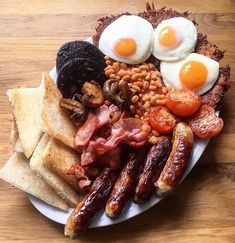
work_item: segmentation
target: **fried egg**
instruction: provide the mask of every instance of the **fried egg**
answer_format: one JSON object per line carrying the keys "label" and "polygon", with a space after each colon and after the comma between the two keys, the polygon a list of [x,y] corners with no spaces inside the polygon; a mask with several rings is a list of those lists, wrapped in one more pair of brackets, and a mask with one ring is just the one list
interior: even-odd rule
{"label": "fried egg", "polygon": [[194,50],[196,44],[197,38],[197,30],[193,22],[185,18],[181,17],[174,17],[161,22],[154,31],[153,46],[153,55],[160,60],[169,61],[181,60]]}
{"label": "fried egg", "polygon": [[106,55],[117,61],[126,63],[131,64],[137,64],[145,61],[151,54],[152,48],[153,28],[151,24],[146,20],[138,16],[132,15],[123,15],[105,28],[101,35],[99,42],[99,49]]}
{"label": "fried egg", "polygon": [[160,64],[160,69],[164,82],[166,86],[171,86],[174,88],[187,88],[191,90],[196,91],[201,95],[205,93],[212,88],[218,77],[219,73],[219,63],[215,61],[210,58],[200,54],[194,53],[190,53],[184,60],[172,62],[168,62],[162,61]]}

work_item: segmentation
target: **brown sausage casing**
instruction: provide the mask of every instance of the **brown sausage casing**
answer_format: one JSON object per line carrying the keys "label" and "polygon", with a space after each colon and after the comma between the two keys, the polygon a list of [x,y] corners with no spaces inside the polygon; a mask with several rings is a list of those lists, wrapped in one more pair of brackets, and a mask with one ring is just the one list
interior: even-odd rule
{"label": "brown sausage casing", "polygon": [[171,150],[171,139],[168,137],[160,137],[156,144],[153,145],[150,150],[145,161],[144,167],[141,174],[140,174],[138,183],[135,190],[134,201],[137,203],[141,203],[148,200],[153,192],[155,187],[154,184],[158,178],[167,160]]}
{"label": "brown sausage casing", "polygon": [[134,191],[137,181],[139,170],[143,162],[144,156],[144,150],[140,150],[136,151],[132,150],[128,155],[126,162],[117,180],[113,189],[106,205],[105,212],[108,217],[113,218],[117,218],[121,213],[127,204],[130,199],[133,195]]}
{"label": "brown sausage casing", "polygon": [[157,188],[156,192],[160,196],[168,193],[175,187],[182,177],[187,167],[189,158],[193,144],[193,134],[191,129],[186,123],[181,122],[177,124],[174,130],[173,137],[173,143],[172,150],[166,163],[161,173],[159,178],[155,184]]}
{"label": "brown sausage casing", "polygon": [[80,231],[86,228],[92,218],[95,214],[97,212],[102,208],[103,204],[107,201],[108,197],[117,178],[116,173],[109,168],[105,168],[97,178],[92,185],[90,190],[82,199],[78,204],[69,217],[66,223],[65,228],[64,234],[74,239]]}

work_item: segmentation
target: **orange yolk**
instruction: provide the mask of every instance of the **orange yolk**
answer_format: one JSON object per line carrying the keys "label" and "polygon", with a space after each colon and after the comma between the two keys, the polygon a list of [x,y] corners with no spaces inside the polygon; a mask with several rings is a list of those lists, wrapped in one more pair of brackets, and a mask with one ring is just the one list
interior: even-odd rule
{"label": "orange yolk", "polygon": [[115,42],[114,49],[115,53],[120,56],[127,57],[132,55],[135,54],[137,47],[135,40],[128,38],[119,39],[116,43]]}
{"label": "orange yolk", "polygon": [[178,45],[179,43],[178,39],[177,38],[176,34],[173,28],[171,27],[164,27],[159,33],[159,40],[160,44],[166,47],[174,47]]}
{"label": "orange yolk", "polygon": [[196,61],[188,61],[181,67],[180,72],[180,79],[183,85],[187,88],[194,90],[204,85],[206,81],[208,73],[208,71],[205,65],[200,62]]}

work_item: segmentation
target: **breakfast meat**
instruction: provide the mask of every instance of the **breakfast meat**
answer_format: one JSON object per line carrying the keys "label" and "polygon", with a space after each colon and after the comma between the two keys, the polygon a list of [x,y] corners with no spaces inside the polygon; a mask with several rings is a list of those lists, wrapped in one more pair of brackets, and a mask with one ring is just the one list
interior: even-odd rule
{"label": "breakfast meat", "polygon": [[83,58],[75,58],[64,65],[58,74],[57,83],[57,85],[64,98],[71,98],[76,94],[80,93],[81,90],[85,81],[89,81],[94,80],[99,83],[102,84],[104,81],[104,73],[100,71],[99,67],[96,62],[91,59]]}
{"label": "breakfast meat", "polygon": [[[146,10],[136,15],[125,13],[100,19],[93,38],[93,44],[78,40],[65,43],[58,51],[56,60],[57,84],[47,75],[43,75],[41,85],[37,88],[17,89],[9,90],[8,94],[16,124],[13,128],[12,143],[15,148],[16,140],[22,145],[23,153],[28,157],[32,156],[29,164],[23,154],[15,153],[0,172],[0,177],[7,181],[57,207],[67,210],[67,205],[77,205],[68,219],[65,228],[65,234],[73,238],[87,227],[95,214],[106,204],[105,212],[108,217],[115,218],[121,214],[132,197],[137,204],[149,200],[155,188],[158,196],[163,196],[176,187],[183,177],[190,161],[190,156],[194,143],[194,136],[200,139],[208,139],[218,134],[223,129],[223,121],[215,112],[221,108],[225,92],[229,89],[230,66],[220,67],[219,60],[223,58],[224,52],[207,40],[207,36],[197,32],[196,21],[191,21],[189,12],[180,13],[171,9],[162,8],[158,10],[147,2]],[[15,177],[9,172],[13,167],[22,178]],[[45,195],[35,185],[37,184],[46,188]],[[46,187],[44,180],[55,190],[52,191]],[[76,192],[84,194],[81,199]],[[35,186],[29,191],[29,184]],[[47,193],[52,193],[52,198],[48,197]],[[28,145],[31,151],[26,151]],[[31,172],[36,172],[41,178]]]}
{"label": "breakfast meat", "polygon": [[67,42],[61,46],[57,54],[56,63],[57,74],[58,73],[59,73],[63,66],[70,61],[76,58],[85,58],[90,59],[96,62],[99,72],[103,71],[105,66],[104,59],[104,55],[103,54],[97,47],[90,43],[85,41],[79,41],[75,41]]}
{"label": "breakfast meat", "polygon": [[140,119],[132,118],[121,118],[115,123],[113,125],[109,130],[110,137],[106,138],[102,136],[92,136],[89,141],[87,147],[84,147],[81,157],[81,164],[86,165],[95,162],[96,158],[100,155],[102,155],[116,148],[120,143],[124,143],[129,145],[135,148],[140,148],[147,143],[148,135],[149,135],[149,131],[145,129],[145,125]]}
{"label": "breakfast meat", "polygon": [[133,195],[134,191],[137,181],[139,171],[143,162],[144,157],[145,153],[144,149],[142,149],[137,151],[133,150],[129,152],[126,162],[116,182],[109,198],[106,204],[105,211],[106,215],[111,218],[117,218],[122,212],[129,201]]}
{"label": "breakfast meat", "polygon": [[193,144],[194,139],[193,138],[193,133],[191,129],[187,124],[181,122],[177,124],[174,130],[173,137],[173,143],[171,152],[167,161],[156,183],[157,190],[156,191],[159,196],[162,196],[168,193],[176,186],[183,176],[188,164],[189,158]]}
{"label": "breakfast meat", "polygon": [[170,137],[160,137],[156,143],[151,148],[146,157],[142,171],[140,175],[139,176],[138,183],[135,190],[134,200],[136,203],[140,203],[144,202],[148,200],[152,194],[154,190],[154,184],[155,182],[158,178],[167,160],[171,150],[171,141]]}
{"label": "breakfast meat", "polygon": [[224,67],[221,67],[219,72],[219,76],[217,81],[210,91],[201,96],[202,102],[203,103],[209,105],[215,109],[217,112],[222,107],[224,100],[224,96],[225,92],[229,89],[230,85],[230,67],[228,66]]}
{"label": "breakfast meat", "polygon": [[80,152],[82,152],[83,148],[84,148],[88,145],[89,141],[96,130],[97,130],[106,124],[109,123],[110,119],[110,110],[108,106],[104,105],[103,105],[96,110],[95,113],[91,112],[89,113],[88,117],[83,125],[79,128],[75,137],[75,145],[76,149]]}
{"label": "breakfast meat", "polygon": [[71,214],[68,219],[65,226],[65,235],[70,236],[68,237],[74,238],[84,229],[86,228],[90,221],[93,217],[101,208],[107,200],[115,182],[117,177],[117,174],[109,168],[105,168],[99,176],[94,182],[90,190],[82,199],[80,203],[76,207]]}
{"label": "breakfast meat", "polygon": [[[77,151],[81,152],[81,164],[84,166],[93,163],[97,158],[97,156],[101,155],[116,148],[121,142],[128,144],[134,147],[140,147],[144,145],[147,141],[149,132],[146,128],[144,122],[139,119],[133,118],[124,118],[123,116],[125,112],[122,113],[116,106],[112,105],[108,106],[106,105],[102,105],[94,112],[90,112],[86,121],[79,129],[75,137],[75,146]],[[108,132],[108,136],[105,136],[105,134],[99,134],[99,130],[100,132],[105,125]],[[115,115],[117,118],[114,119]]]}
{"label": "breakfast meat", "polygon": [[88,190],[91,183],[91,182],[90,178],[93,176],[89,175],[88,175],[87,171],[89,171],[89,167],[83,167],[78,163],[76,163],[72,165],[64,170],[63,171],[63,175],[67,177],[69,176],[75,179],[76,183],[76,188],[81,192],[87,191],[87,188]]}

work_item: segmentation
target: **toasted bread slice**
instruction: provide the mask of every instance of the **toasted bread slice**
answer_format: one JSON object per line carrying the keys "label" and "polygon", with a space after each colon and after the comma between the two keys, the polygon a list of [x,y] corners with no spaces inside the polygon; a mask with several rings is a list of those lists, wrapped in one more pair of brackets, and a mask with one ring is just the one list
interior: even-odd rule
{"label": "toasted bread slice", "polygon": [[0,178],[12,185],[38,198],[53,206],[61,209],[65,211],[69,208],[65,201],[61,198],[50,188],[46,182],[34,173],[31,169],[27,158],[21,153],[17,153],[15,152],[1,169],[0,172]]}
{"label": "toasted bread slice", "polygon": [[21,142],[19,138],[18,138],[15,145],[14,144],[13,151],[15,152],[24,153],[24,150],[23,150]]}
{"label": "toasted bread slice", "polygon": [[46,168],[43,162],[42,157],[43,152],[49,140],[49,136],[45,134],[44,133],[34,152],[30,160],[30,165],[33,171],[34,171],[46,181],[59,196],[67,202],[69,206],[73,207],[74,206],[79,202],[80,198],[76,192],[72,188],[69,184],[52,171],[50,169]]}
{"label": "toasted bread slice", "polygon": [[46,148],[43,153],[43,159],[46,166],[51,169],[55,172],[61,177],[65,179],[74,189],[79,191],[77,184],[77,181],[75,176],[71,175],[64,175],[64,170],[68,169],[73,165],[80,162],[80,156],[76,151],[65,145],[58,140],[54,138],[51,138],[48,143]]}
{"label": "toasted bread slice", "polygon": [[42,91],[41,86],[37,88],[17,88],[8,90],[7,93],[12,110],[16,124],[23,150],[27,158],[31,157],[34,150],[41,137],[42,133],[41,124],[42,126],[41,117],[41,111]]}
{"label": "toasted bread slice", "polygon": [[47,73],[45,74],[42,80],[43,93],[42,108],[42,112],[41,116],[43,121],[43,127],[46,133],[62,142],[68,146],[74,148],[74,137],[77,130],[75,126],[70,119],[66,110],[62,109],[59,104],[60,100],[62,96],[60,92],[57,88],[54,82]]}
{"label": "toasted bread slice", "polygon": [[13,119],[11,126],[10,139],[10,143],[12,146],[13,147],[14,147],[19,137],[19,136],[18,132],[17,127],[14,120]]}
{"label": "toasted bread slice", "polygon": [[12,146],[14,152],[17,152],[24,153],[21,142],[19,138],[19,136],[16,124],[15,125],[15,121],[13,121],[12,124],[10,136],[10,142]]}

